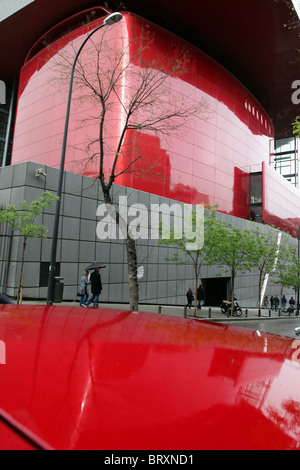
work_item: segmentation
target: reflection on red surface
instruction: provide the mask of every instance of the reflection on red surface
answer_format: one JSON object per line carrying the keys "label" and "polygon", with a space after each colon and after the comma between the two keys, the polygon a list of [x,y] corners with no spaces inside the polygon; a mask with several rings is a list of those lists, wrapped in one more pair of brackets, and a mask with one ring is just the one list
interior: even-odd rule
{"label": "reflection on red surface", "polygon": [[[300,427],[299,418],[300,396],[299,383],[300,366],[294,359],[295,347],[292,339],[265,334],[257,335],[249,330],[169,316],[115,310],[83,309],[76,307],[54,307],[2,305],[0,309],[0,331],[7,348],[7,364],[0,367],[0,408],[52,448],[61,449],[216,449],[283,449],[300,448]],[[0,427],[0,448],[8,448],[12,445],[10,436]]]}
{"label": "reflection on red surface", "polygon": [[[219,210],[240,217],[249,218],[249,201],[244,190],[245,176],[256,165],[269,160],[269,140],[273,138],[273,127],[264,110],[248,91],[228,72],[200,51],[159,27],[129,13],[124,13],[123,20],[108,30],[109,37],[118,42],[121,34],[126,34],[128,41],[141,34],[142,29],[146,27],[153,33],[154,40],[146,54],[152,58],[162,53],[175,54],[185,46],[189,60],[188,71],[184,76],[171,78],[170,86],[174,92],[191,96],[196,100],[207,99],[207,110],[200,120],[191,120],[188,131],[181,135],[177,133],[164,140],[151,133],[128,133],[123,151],[126,155],[126,145],[135,143],[143,157],[138,164],[141,170],[152,168],[154,175],[143,176],[142,172],[132,173],[114,182],[189,203],[200,203],[219,204]],[[86,27],[81,27],[39,52],[26,63],[21,71],[17,114],[14,138],[12,162],[33,161],[50,166],[59,167],[67,94],[67,88],[60,88],[53,65],[60,52],[69,50],[71,41],[75,38],[75,50],[79,47],[86,34]],[[95,110],[89,102],[78,104],[75,99],[78,95],[74,89],[68,138],[66,165],[67,170],[94,176],[98,175],[98,165],[95,161],[87,167],[82,162],[87,134],[92,138],[98,135],[98,126],[87,121],[82,124],[82,119],[94,114]],[[110,171],[122,115],[121,108],[115,105],[110,111],[109,127],[106,131],[110,137],[109,146],[112,150],[105,163],[106,172]],[[87,44],[80,59],[88,61],[91,44]],[[101,19],[89,24],[90,29],[101,23]],[[102,29],[94,37],[95,41],[102,35]]]}

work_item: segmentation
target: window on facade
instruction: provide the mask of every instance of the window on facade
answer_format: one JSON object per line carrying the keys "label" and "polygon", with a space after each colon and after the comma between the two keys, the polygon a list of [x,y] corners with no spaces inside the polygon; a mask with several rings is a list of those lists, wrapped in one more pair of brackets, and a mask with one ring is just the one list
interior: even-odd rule
{"label": "window on facade", "polygon": [[250,220],[252,220],[256,222],[262,222],[262,205],[260,204],[256,205],[251,205],[250,208]]}
{"label": "window on facade", "polygon": [[260,172],[250,174],[250,219],[256,222],[262,222],[262,173]]}
{"label": "window on facade", "polygon": [[262,173],[260,172],[258,173],[254,173],[250,175],[250,204],[261,204],[262,202]]}
{"label": "window on facade", "polygon": [[289,181],[298,188],[298,156],[297,139],[292,137],[284,139],[277,140],[275,144],[275,153],[274,158],[275,168],[283,177]]}

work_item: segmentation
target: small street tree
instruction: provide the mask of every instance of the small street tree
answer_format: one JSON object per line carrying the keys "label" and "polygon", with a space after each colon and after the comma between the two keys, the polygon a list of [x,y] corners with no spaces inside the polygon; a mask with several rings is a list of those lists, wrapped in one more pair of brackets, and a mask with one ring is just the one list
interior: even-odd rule
{"label": "small street tree", "polygon": [[280,249],[278,257],[276,264],[276,268],[272,274],[274,283],[280,286],[280,316],[282,313],[282,306],[283,288],[293,288],[296,292],[300,287],[300,279],[299,275],[300,271],[300,261],[296,255],[296,251],[291,245],[286,245]]}
{"label": "small street tree", "polygon": [[214,250],[211,254],[213,262],[219,265],[222,269],[227,268],[230,270],[231,276],[231,287],[232,291],[231,302],[231,313],[233,316],[234,309],[235,287],[235,278],[238,271],[243,272],[251,270],[254,266],[255,262],[255,251],[256,241],[255,237],[251,231],[247,229],[241,229],[230,224],[226,225],[224,222],[217,227],[218,233],[218,243],[214,246]]}
{"label": "small street tree", "polygon": [[10,205],[0,211],[0,223],[8,223],[13,232],[19,232],[23,237],[23,241],[20,273],[17,297],[17,304],[21,303],[22,292],[23,288],[23,271],[26,245],[29,238],[45,238],[46,236],[47,230],[45,226],[36,223],[36,218],[41,215],[46,207],[50,207],[57,198],[54,194],[46,190],[43,195],[37,200],[29,203],[25,201],[20,202],[18,205]]}
{"label": "small street tree", "polygon": [[[131,305],[138,310],[137,254],[135,241],[130,234],[127,223],[122,218],[112,196],[113,184],[124,174],[133,173],[146,174],[148,179],[158,173],[161,167],[156,161],[157,155],[146,156],[146,149],[135,144],[141,136],[168,136],[174,133],[178,136],[191,126],[191,118],[200,118],[200,113],[206,109],[206,102],[202,97],[195,98],[175,89],[187,73],[190,54],[186,51],[176,50],[174,56],[169,52],[156,52],[155,38],[146,24],[141,35],[132,40],[128,40],[125,23],[120,22],[108,30],[101,29],[96,40],[89,40],[87,50],[83,51],[77,63],[74,78],[75,98],[81,107],[87,103],[92,104],[93,110],[87,118],[90,127],[95,129],[94,135],[87,136],[87,146],[82,151],[82,167],[84,172],[91,168],[97,168],[97,175],[108,212],[112,214],[117,224],[122,227],[123,237],[126,245],[128,268],[128,281]],[[68,82],[70,70],[77,48],[75,40],[74,49],[70,54],[64,50],[56,64],[59,69],[61,82]],[[115,28],[119,28],[117,43],[109,33]]]}
{"label": "small street tree", "polygon": [[[195,209],[191,210],[190,221],[186,216],[184,221],[185,231],[176,229],[175,223],[168,233],[164,232],[161,224],[160,228],[161,238],[158,243],[162,244],[172,246],[179,250],[170,257],[165,257],[167,261],[173,262],[177,265],[191,264],[193,266],[195,283],[195,294],[196,296],[200,277],[201,266],[210,264],[211,256],[215,246],[218,242],[219,232],[218,228],[222,223],[216,219],[216,210],[217,206],[203,206],[204,211]],[[196,316],[196,307],[197,303],[195,300],[194,309],[194,316]]]}

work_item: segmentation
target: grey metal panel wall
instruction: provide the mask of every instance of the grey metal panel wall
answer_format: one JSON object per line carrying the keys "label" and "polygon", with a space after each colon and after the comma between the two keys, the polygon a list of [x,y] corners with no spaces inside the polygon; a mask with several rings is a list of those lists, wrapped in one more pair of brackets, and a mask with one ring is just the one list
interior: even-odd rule
{"label": "grey metal panel wall", "polygon": [[[116,302],[129,303],[127,276],[127,262],[125,246],[123,240],[98,240],[96,232],[96,226],[99,219],[96,215],[96,209],[103,201],[101,191],[91,178],[66,171],[64,183],[57,255],[57,260],[60,264],[60,275],[64,277],[64,300],[76,300],[79,281],[85,267],[94,261],[100,261],[108,266],[101,272],[103,287],[100,302]],[[192,266],[187,264],[179,266],[164,260],[166,256],[170,257],[174,248],[157,244],[154,239],[138,241],[138,255],[140,264],[144,267],[143,277],[139,281],[139,289],[140,303],[167,305],[183,305],[187,302],[185,295],[189,287],[194,288],[194,276]],[[56,192],[59,169],[43,166],[36,163],[28,162],[0,168],[0,206],[25,200],[29,201],[38,199],[45,189]],[[40,275],[41,263],[49,263],[50,259],[52,231],[55,207],[46,209],[41,221],[49,230],[47,239],[29,241],[26,250],[24,272],[24,298],[47,299],[47,287],[40,286]],[[258,291],[258,277],[255,272],[237,274],[236,283],[236,294],[242,307],[257,307]],[[22,238],[15,233],[12,240],[9,269],[6,274],[7,296],[16,296],[19,276],[22,242]],[[119,195],[130,195],[129,204],[138,203],[146,205],[176,202],[162,197],[114,185],[113,192],[113,199],[118,201]],[[240,227],[251,226],[252,222],[219,213],[218,217]],[[220,272],[216,266],[202,268],[202,279],[220,277]],[[270,282],[266,292],[268,296],[279,294],[279,287]],[[47,176],[35,177],[37,169],[42,167]],[[0,259],[0,271],[7,267],[7,259]],[[222,273],[221,276],[228,277],[230,273]],[[294,245],[298,241],[291,239]]]}

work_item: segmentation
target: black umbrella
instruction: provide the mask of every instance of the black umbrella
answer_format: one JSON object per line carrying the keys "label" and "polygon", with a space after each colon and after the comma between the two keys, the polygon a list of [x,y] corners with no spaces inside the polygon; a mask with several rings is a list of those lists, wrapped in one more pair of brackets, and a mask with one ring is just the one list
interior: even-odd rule
{"label": "black umbrella", "polygon": [[91,264],[87,267],[86,268],[87,271],[92,270],[98,268],[105,268],[106,266],[101,263],[97,262],[95,262]]}
{"label": "black umbrella", "polygon": [[0,304],[11,304],[13,303],[8,297],[3,294],[0,293]]}

